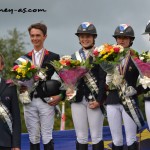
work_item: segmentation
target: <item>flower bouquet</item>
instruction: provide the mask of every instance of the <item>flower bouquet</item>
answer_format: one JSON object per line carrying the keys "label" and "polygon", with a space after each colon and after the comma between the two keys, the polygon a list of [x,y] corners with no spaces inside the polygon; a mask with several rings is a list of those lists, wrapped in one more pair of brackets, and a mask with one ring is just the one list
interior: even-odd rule
{"label": "flower bouquet", "polygon": [[29,89],[28,90],[20,94],[19,97],[20,101],[24,104],[30,103],[31,102],[30,97],[31,92],[33,92],[37,86],[39,82],[39,80],[45,80],[46,76],[45,71],[43,68],[39,68],[32,64],[31,60],[30,60],[24,56],[18,58],[15,63],[17,64],[11,69],[11,72],[13,76],[13,80],[14,84],[18,85],[19,87],[21,86],[25,86]]}
{"label": "flower bouquet", "polygon": [[[142,52],[139,56],[139,60],[138,58],[134,59],[136,65],[138,69],[140,74],[138,82],[138,86],[140,83],[144,89],[146,89],[150,88],[150,51],[145,51],[147,52]],[[146,92],[148,93],[144,95],[147,96],[149,97],[150,96],[150,92]]]}
{"label": "flower bouquet", "polygon": [[126,54],[126,52],[124,48],[120,45],[111,45],[107,43],[100,46],[101,47],[96,47],[93,51],[94,62],[97,64],[99,64],[103,70],[107,73],[107,79],[108,85],[110,89],[116,88],[117,85],[121,84],[123,77],[124,76],[120,75],[118,68],[116,67],[121,61]]}
{"label": "flower bouquet", "polygon": [[119,64],[121,60],[126,53],[124,49],[121,45],[111,45],[107,43],[100,46],[101,47],[97,47],[93,50],[93,54],[95,61],[95,63],[100,64],[103,70],[104,68],[105,70],[103,71],[110,72],[111,72],[117,64]]}
{"label": "flower bouquet", "polygon": [[73,101],[74,96],[75,98],[76,93],[76,89],[79,78],[80,79],[85,75],[92,66],[89,62],[88,58],[85,62],[80,62],[79,60],[75,60],[71,59],[71,56],[64,56],[62,57],[61,57],[59,61],[54,60],[54,61],[50,63],[54,66],[54,67],[58,73],[59,77],[63,80],[65,89],[69,88],[70,89],[75,92],[74,93],[71,97],[70,96],[68,100]]}

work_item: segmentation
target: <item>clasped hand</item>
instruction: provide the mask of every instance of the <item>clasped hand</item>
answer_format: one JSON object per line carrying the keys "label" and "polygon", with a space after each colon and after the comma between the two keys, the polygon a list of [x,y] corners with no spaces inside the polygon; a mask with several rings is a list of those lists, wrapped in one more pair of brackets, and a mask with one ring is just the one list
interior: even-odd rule
{"label": "clasped hand", "polygon": [[66,94],[67,98],[66,96],[67,100],[69,100],[73,99],[76,94],[76,90],[69,88],[66,90]]}
{"label": "clasped hand", "polygon": [[95,100],[93,101],[89,101],[89,107],[90,109],[94,109],[100,107],[100,103]]}

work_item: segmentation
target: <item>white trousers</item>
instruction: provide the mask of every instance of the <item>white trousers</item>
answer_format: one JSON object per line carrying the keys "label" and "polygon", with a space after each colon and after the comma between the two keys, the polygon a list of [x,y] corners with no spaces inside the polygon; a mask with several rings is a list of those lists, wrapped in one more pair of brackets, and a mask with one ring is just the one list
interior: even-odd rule
{"label": "white trousers", "polygon": [[107,109],[107,115],[109,124],[112,137],[112,138],[114,145],[118,146],[122,146],[123,145],[123,141],[122,126],[122,121],[123,119],[125,129],[126,137],[126,141],[128,146],[132,145],[136,140],[136,136],[137,126],[133,120],[126,112],[124,108],[121,104],[116,104],[118,105],[107,105],[106,111]]}
{"label": "white trousers", "polygon": [[150,101],[145,101],[145,110],[147,121],[149,128],[150,130]]}
{"label": "white trousers", "polygon": [[103,136],[103,123],[104,117],[102,113],[100,108],[92,109],[91,110],[88,106],[88,102],[83,98],[82,102],[76,103],[72,103],[71,106],[72,116],[76,133],[77,137],[77,141],[82,144],[87,144],[88,142],[88,130],[90,127],[90,132],[93,145],[98,143],[103,139],[102,134]]}
{"label": "white trousers", "polygon": [[49,106],[48,104],[43,102],[40,98],[33,98],[31,103],[24,105],[24,114],[26,126],[29,134],[29,138],[31,142],[31,143],[36,144],[36,143],[40,143],[40,135],[42,135],[42,138],[43,144],[47,144],[52,138],[52,134],[54,122],[54,117],[55,113],[54,108],[53,106]]}

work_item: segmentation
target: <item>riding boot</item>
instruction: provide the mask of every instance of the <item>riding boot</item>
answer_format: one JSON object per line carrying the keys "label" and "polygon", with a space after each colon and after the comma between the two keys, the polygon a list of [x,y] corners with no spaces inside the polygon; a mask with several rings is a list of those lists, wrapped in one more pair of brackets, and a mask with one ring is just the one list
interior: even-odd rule
{"label": "riding boot", "polygon": [[94,144],[92,145],[92,149],[95,150],[104,150],[104,142],[102,141],[98,142],[100,143]]}
{"label": "riding boot", "polygon": [[53,140],[54,139],[50,140],[50,142],[46,144],[44,144],[44,150],[54,150],[54,144]]}
{"label": "riding boot", "polygon": [[112,142],[112,150],[123,150],[123,146],[115,146]]}
{"label": "riding boot", "polygon": [[138,142],[134,142],[132,145],[128,146],[128,150],[138,150]]}
{"label": "riding boot", "polygon": [[30,150],[40,150],[40,143],[34,144],[33,145],[30,141]]}
{"label": "riding boot", "polygon": [[76,150],[88,150],[88,144],[81,144],[77,142],[76,143]]}

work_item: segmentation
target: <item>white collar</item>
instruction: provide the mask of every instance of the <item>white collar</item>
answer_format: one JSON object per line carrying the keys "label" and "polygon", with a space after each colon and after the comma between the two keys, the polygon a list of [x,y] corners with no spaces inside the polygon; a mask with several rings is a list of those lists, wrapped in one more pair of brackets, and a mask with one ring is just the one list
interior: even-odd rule
{"label": "white collar", "polygon": [[38,53],[41,54],[44,48],[40,49],[42,50],[36,51],[34,48],[34,54]]}

